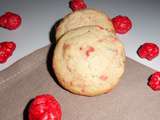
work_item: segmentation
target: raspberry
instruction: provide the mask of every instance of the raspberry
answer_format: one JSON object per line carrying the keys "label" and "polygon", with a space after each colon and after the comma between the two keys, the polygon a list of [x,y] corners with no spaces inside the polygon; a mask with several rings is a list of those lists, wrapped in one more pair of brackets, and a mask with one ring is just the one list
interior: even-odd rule
{"label": "raspberry", "polygon": [[160,72],[154,72],[156,73],[152,74],[149,80],[148,85],[155,91],[159,91],[160,89]]}
{"label": "raspberry", "polygon": [[137,52],[139,56],[139,57],[144,58],[148,59],[146,60],[151,60],[156,57],[158,56],[159,52],[159,48],[156,44],[152,43],[143,43],[145,44],[141,45]]}
{"label": "raspberry", "polygon": [[122,16],[120,15],[115,17],[112,19],[112,21],[113,25],[117,33],[122,34],[124,34],[128,32],[132,27],[132,23],[130,19],[126,16]]}
{"label": "raspberry", "polygon": [[60,106],[58,102],[53,96],[46,94],[42,95],[40,95],[35,97],[35,98],[31,104],[29,108],[29,120],[61,120],[62,113],[61,110]]}
{"label": "raspberry", "polygon": [[7,60],[13,53],[16,47],[16,44],[13,42],[1,42],[0,45],[0,63],[5,63]]}
{"label": "raspberry", "polygon": [[75,11],[87,8],[87,6],[85,2],[83,1],[85,0],[71,0],[69,3],[69,5],[73,12],[74,11]]}
{"label": "raspberry", "polygon": [[0,27],[7,28],[5,29],[13,30],[17,29],[21,24],[22,21],[20,16],[12,12],[6,12],[5,14],[0,17]]}

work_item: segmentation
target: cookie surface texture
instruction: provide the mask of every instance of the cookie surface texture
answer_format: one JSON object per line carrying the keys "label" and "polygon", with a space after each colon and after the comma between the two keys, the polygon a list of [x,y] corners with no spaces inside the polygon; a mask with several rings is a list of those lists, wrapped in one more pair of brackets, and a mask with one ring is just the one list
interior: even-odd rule
{"label": "cookie surface texture", "polygon": [[117,85],[120,79],[123,74],[125,66],[125,52],[123,44],[118,39],[117,37],[110,32],[108,32],[96,26],[90,26],[86,27],[81,27],[71,31],[65,34],[58,42],[55,49],[53,57],[53,68],[57,78],[60,84],[67,90],[71,92],[79,95],[90,96],[94,96],[109,92],[111,90]]}
{"label": "cookie surface texture", "polygon": [[57,40],[65,33],[71,30],[79,27],[93,25],[97,25],[103,28],[108,30],[109,31],[115,32],[113,25],[111,21],[111,20],[108,15],[100,11],[92,9],[83,9],[85,10],[81,10],[73,12],[65,16],[61,22],[60,23],[56,30],[56,38]]}

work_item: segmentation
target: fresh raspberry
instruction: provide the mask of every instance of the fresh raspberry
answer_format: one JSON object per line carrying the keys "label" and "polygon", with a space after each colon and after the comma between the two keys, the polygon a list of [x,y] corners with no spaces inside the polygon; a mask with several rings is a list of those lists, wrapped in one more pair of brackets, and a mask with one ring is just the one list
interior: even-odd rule
{"label": "fresh raspberry", "polygon": [[140,57],[142,58],[146,58],[148,60],[152,60],[154,58],[158,56],[159,52],[159,48],[156,44],[152,43],[143,43],[145,44],[141,45],[137,52]]}
{"label": "fresh raspberry", "polygon": [[115,17],[112,19],[112,21],[113,25],[117,33],[122,34],[124,34],[128,32],[132,27],[132,23],[130,19],[126,16],[122,16],[120,15]]}
{"label": "fresh raspberry", "polygon": [[62,112],[61,113],[61,108],[58,102],[53,96],[46,94],[42,95],[40,95],[35,97],[35,98],[31,104],[29,108],[29,120],[61,120]]}
{"label": "fresh raspberry", "polygon": [[5,14],[0,17],[0,27],[7,28],[5,29],[13,30],[17,29],[21,24],[22,21],[20,16],[12,12],[6,12]]}
{"label": "fresh raspberry", "polygon": [[160,89],[160,72],[154,72],[156,73],[152,74],[149,80],[148,85],[155,91],[159,91]]}
{"label": "fresh raspberry", "polygon": [[69,5],[73,12],[74,11],[75,11],[87,8],[87,6],[85,2],[83,1],[85,0],[71,0],[69,3]]}
{"label": "fresh raspberry", "polygon": [[0,45],[0,63],[5,63],[7,60],[13,53],[16,47],[16,44],[13,42],[1,42]]}

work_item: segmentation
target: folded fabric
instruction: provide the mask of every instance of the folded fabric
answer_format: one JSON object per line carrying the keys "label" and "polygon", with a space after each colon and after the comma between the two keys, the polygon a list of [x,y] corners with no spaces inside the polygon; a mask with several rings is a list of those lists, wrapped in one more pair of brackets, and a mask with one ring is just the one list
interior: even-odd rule
{"label": "folded fabric", "polygon": [[147,78],[155,71],[128,58],[127,59],[126,68],[125,73],[122,79],[116,88],[112,92],[100,96],[92,97],[87,97],[75,95],[63,89],[57,82],[52,69],[52,59],[53,49],[50,45],[43,48],[36,51],[30,55],[25,57],[14,64],[5,70],[0,73],[0,120],[27,120],[27,112],[30,102],[34,97],[38,95],[47,93],[53,95],[59,102],[61,106],[63,114],[62,116],[62,120],[155,120],[160,118],[159,110],[160,108],[160,96],[159,92],[155,92],[150,89],[147,85]]}

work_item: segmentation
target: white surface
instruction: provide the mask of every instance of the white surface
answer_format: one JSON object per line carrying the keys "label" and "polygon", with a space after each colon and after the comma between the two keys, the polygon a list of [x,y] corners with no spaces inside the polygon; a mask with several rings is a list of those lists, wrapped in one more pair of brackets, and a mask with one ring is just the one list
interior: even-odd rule
{"label": "white surface", "polygon": [[[0,71],[6,68],[21,58],[36,50],[37,49],[50,44],[50,39],[49,34],[51,29],[55,22],[71,11],[68,6],[68,0],[0,0],[0,15],[7,11],[12,11],[19,14],[23,18],[23,22],[20,28],[16,29],[18,30],[11,31],[0,28],[0,41],[13,41],[17,43],[17,47],[12,57],[8,59],[8,61],[4,64],[0,64]],[[160,1],[158,0],[101,0],[86,0],[89,7],[98,9],[103,11],[107,13],[112,17],[119,15],[124,15],[128,16],[132,19],[133,23],[133,28],[128,34],[124,35],[118,35],[124,44],[126,48],[126,52],[127,56],[131,58],[156,70],[160,70],[160,55],[156,58],[150,62],[150,61],[145,60],[138,57],[136,52],[139,46],[145,42],[154,42],[160,46],[160,17]]]}

